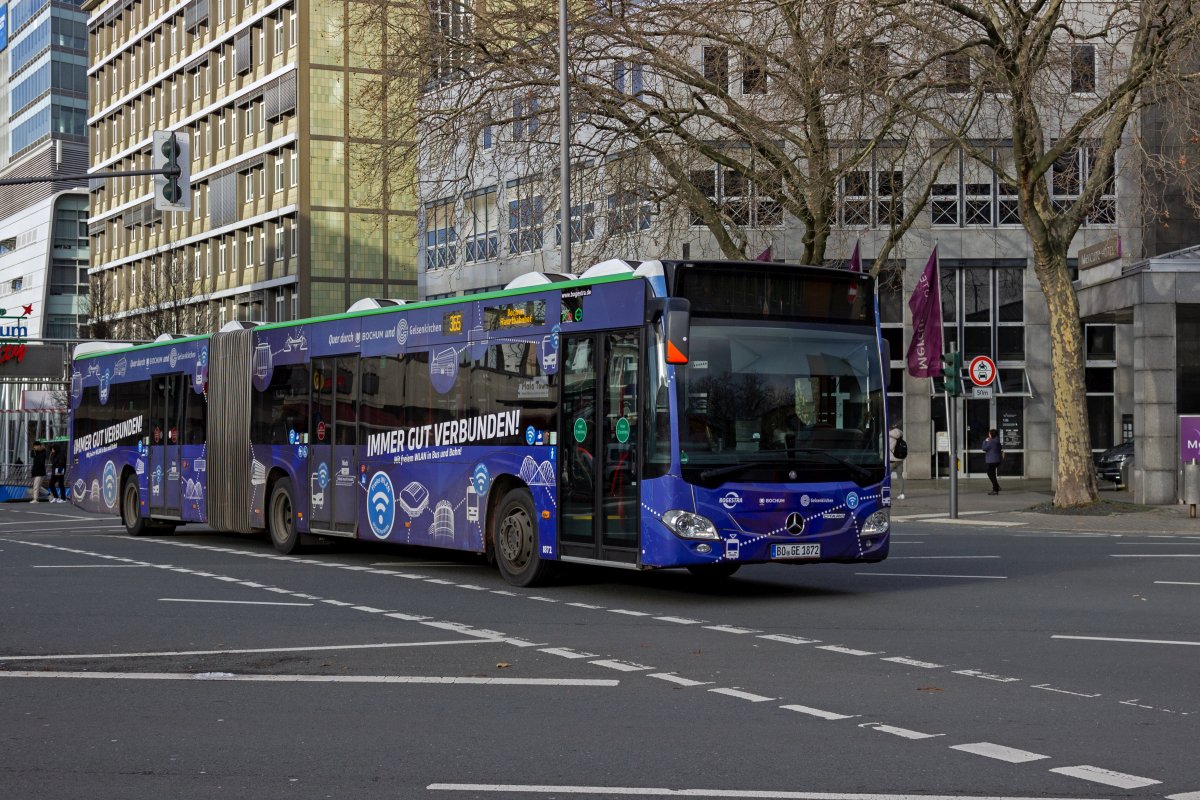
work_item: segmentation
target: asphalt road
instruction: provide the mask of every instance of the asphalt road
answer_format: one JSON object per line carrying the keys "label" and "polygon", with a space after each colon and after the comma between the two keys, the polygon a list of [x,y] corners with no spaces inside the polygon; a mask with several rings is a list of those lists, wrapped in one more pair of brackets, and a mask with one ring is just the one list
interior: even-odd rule
{"label": "asphalt road", "polygon": [[278,557],[265,539],[188,528],[166,537],[127,538],[114,518],[89,518],[68,506],[5,505],[0,517],[0,796],[15,798],[577,798],[698,797],[785,798],[1031,797],[1200,799],[1200,536],[1060,533],[913,522],[897,523],[892,558],[878,565],[750,566],[724,585],[705,585],[686,573],[574,569],[546,588],[516,590],[476,556],[345,542],[295,557]]}

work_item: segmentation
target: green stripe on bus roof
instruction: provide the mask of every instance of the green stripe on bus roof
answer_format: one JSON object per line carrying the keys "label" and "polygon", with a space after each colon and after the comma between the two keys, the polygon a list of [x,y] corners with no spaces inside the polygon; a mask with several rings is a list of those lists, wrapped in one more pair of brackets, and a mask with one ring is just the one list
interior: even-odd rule
{"label": "green stripe on bus roof", "polygon": [[91,358],[129,352],[170,345],[177,345],[211,338],[211,334],[198,334],[164,341],[141,344],[84,354],[73,358],[73,360],[85,360]]}
{"label": "green stripe on bus roof", "polygon": [[[586,279],[557,282],[534,287],[525,287],[416,302],[407,302],[402,305],[334,314],[259,325],[252,330],[267,330],[395,312],[410,309],[417,309],[455,304],[472,301],[515,296],[537,292],[624,281],[642,277],[627,273]],[[199,334],[169,341],[148,343],[81,355],[73,360],[80,360],[196,341],[211,338],[212,334]]]}

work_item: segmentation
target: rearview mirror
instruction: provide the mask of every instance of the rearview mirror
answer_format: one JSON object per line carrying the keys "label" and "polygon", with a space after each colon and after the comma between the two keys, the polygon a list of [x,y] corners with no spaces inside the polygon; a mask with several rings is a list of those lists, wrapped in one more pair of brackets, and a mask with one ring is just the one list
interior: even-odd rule
{"label": "rearview mirror", "polygon": [[666,298],[663,302],[661,324],[666,350],[666,361],[670,364],[687,364],[689,359],[690,305],[688,300],[681,298]]}

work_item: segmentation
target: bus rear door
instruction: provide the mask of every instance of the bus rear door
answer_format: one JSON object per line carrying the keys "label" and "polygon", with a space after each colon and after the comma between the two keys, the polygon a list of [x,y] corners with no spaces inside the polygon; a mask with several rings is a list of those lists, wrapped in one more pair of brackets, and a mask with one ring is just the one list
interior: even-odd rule
{"label": "bus rear door", "polygon": [[182,374],[156,376],[152,379],[150,405],[148,463],[149,508],[153,516],[178,517],[181,513],[181,444],[185,382]]}
{"label": "bus rear door", "polygon": [[345,536],[354,536],[357,516],[357,490],[358,466],[356,457],[358,357],[313,358],[310,428],[309,486],[311,494],[311,529],[322,533]]}
{"label": "bus rear door", "polygon": [[635,329],[564,337],[560,445],[560,550],[565,560],[575,559],[637,563],[639,541],[639,497],[637,459],[641,332]]}

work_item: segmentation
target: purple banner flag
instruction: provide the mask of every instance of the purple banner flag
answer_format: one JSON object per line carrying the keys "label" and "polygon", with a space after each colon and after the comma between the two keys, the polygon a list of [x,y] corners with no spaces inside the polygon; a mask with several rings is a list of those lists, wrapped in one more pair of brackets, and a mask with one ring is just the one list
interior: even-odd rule
{"label": "purple banner flag", "polygon": [[913,333],[907,353],[907,369],[913,377],[939,377],[942,373],[941,357],[942,351],[942,315],[938,269],[937,248],[936,243],[908,304],[912,315]]}
{"label": "purple banner flag", "polygon": [[857,239],[849,261],[849,271],[862,272],[862,267],[860,251],[860,241]]}

